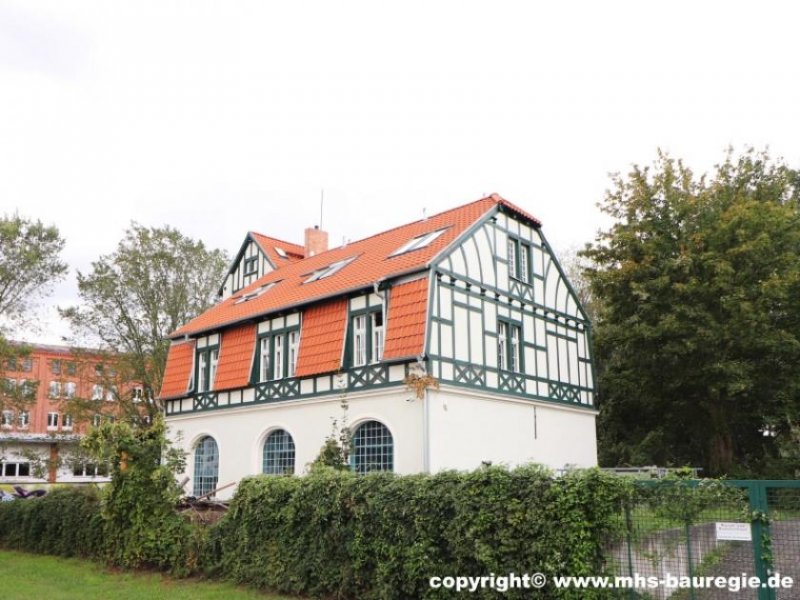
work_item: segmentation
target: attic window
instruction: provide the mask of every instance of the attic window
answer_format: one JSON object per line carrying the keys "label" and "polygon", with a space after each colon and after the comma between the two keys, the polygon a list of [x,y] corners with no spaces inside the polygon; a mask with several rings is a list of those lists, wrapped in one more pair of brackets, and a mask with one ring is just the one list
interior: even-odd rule
{"label": "attic window", "polygon": [[259,287],[243,295],[235,300],[234,304],[238,304],[243,303],[249,301],[258,297],[273,287],[278,282],[270,282]]}
{"label": "attic window", "polygon": [[355,259],[355,257],[352,257],[336,262],[315,271],[306,279],[304,283],[309,283],[329,277],[335,274]]}
{"label": "attic window", "polygon": [[274,247],[275,250],[278,255],[282,258],[288,258],[287,254],[283,248],[278,247]]}
{"label": "attic window", "polygon": [[396,250],[390,255],[391,257],[399,255],[426,247],[443,234],[446,229],[442,229],[423,234],[413,238]]}

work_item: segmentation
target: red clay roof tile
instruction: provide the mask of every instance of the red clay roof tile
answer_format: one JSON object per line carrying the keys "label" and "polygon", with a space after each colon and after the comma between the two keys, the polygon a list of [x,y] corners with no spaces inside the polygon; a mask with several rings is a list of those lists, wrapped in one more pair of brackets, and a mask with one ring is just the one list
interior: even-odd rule
{"label": "red clay roof tile", "polygon": [[246,386],[249,381],[256,340],[256,325],[251,323],[223,330],[220,346],[220,353],[214,390],[225,390]]}
{"label": "red clay roof tile", "polygon": [[166,399],[184,396],[188,392],[194,357],[195,340],[187,341],[174,341],[170,347],[161,388],[160,399]]}
{"label": "red clay roof tile", "polygon": [[[251,236],[265,254],[276,269],[284,265],[301,260],[304,256],[304,247],[255,232],[250,232]],[[281,256],[278,251],[279,248],[285,252],[286,256]]]}
{"label": "red clay roof tile", "polygon": [[421,355],[424,350],[424,340],[427,308],[428,278],[424,277],[417,280],[395,286],[389,291],[387,328],[383,359],[394,359]]}
{"label": "red clay roof tile", "polygon": [[[172,337],[197,334],[229,325],[250,318],[310,303],[350,291],[365,288],[380,280],[423,269],[443,250],[479,219],[497,206],[505,207],[538,224],[534,218],[497,194],[397,228],[300,260],[284,265],[200,315],[173,333]],[[416,236],[443,229],[444,233],[427,246],[395,256],[391,254]],[[304,283],[311,274],[336,262],[351,258],[355,259],[335,274],[309,283]],[[276,282],[272,289],[249,301],[236,303],[242,295],[269,282]]]}
{"label": "red clay roof tile", "polygon": [[342,354],[347,322],[348,302],[345,297],[308,307],[303,313],[302,329],[298,359],[295,375],[299,377],[329,372],[338,370],[341,364]]}

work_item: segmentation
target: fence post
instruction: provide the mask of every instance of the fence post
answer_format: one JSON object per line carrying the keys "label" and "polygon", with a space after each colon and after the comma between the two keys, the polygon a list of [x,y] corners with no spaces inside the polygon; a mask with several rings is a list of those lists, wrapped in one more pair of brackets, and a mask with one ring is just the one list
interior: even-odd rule
{"label": "fence post", "polygon": [[[624,506],[624,510],[626,525],[627,551],[628,567],[628,575],[632,578],[634,577],[632,551],[632,522],[629,502],[625,502]],[[629,590],[628,596],[632,599],[636,599],[636,593],[632,586]]]}
{"label": "fence post", "polygon": [[[766,582],[772,569],[769,544],[770,534],[769,524],[767,519],[768,511],[766,488],[762,482],[752,481],[747,484],[751,523],[752,543],[754,558],[755,573],[762,582]],[[758,589],[758,600],[775,600],[775,590],[762,587]]]}
{"label": "fence post", "polygon": [[696,600],[696,596],[693,579],[693,566],[692,564],[693,560],[691,544],[692,539],[691,536],[691,522],[687,520],[685,524],[686,545],[687,551],[688,573],[690,586],[689,587],[689,591],[691,600]]}

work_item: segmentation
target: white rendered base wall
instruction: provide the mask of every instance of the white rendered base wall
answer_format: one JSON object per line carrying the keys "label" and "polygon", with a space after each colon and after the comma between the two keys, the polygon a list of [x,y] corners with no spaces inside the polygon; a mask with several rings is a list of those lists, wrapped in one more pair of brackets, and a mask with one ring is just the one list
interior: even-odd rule
{"label": "white rendered base wall", "polygon": [[[179,431],[183,435],[179,445],[187,454],[187,469],[185,475],[190,478],[184,489],[188,495],[193,491],[194,458],[193,447],[205,435],[213,437],[217,442],[219,454],[219,486],[238,481],[244,477],[262,472],[263,446],[266,436],[275,429],[284,429],[293,436],[295,447],[295,474],[305,474],[308,465],[316,459],[325,440],[332,432],[332,418],[341,423],[343,413],[339,396],[328,396],[318,400],[302,400],[236,408],[229,408],[167,418],[171,438],[175,440]],[[398,473],[416,473],[423,470],[422,405],[421,401],[406,401],[414,395],[402,388],[385,391],[354,393],[347,394],[348,409],[347,418],[351,430],[366,420],[378,420],[390,430],[394,443],[394,470]],[[221,491],[216,498],[228,499],[236,492],[234,486]]]}
{"label": "white rendered base wall", "polygon": [[[589,467],[597,465],[595,422],[595,411],[494,396],[443,386],[441,390],[428,391],[427,416],[424,401],[415,398],[413,392],[402,389],[349,393],[347,417],[351,431],[364,421],[376,419],[388,427],[394,437],[394,472],[405,474],[451,469],[468,470],[480,467],[483,462],[513,466],[534,462],[557,470],[566,466]],[[216,439],[219,455],[218,486],[237,483],[241,478],[262,472],[263,446],[266,436],[276,429],[284,429],[292,435],[295,445],[295,474],[304,474],[332,430],[332,418],[341,423],[343,414],[340,397],[331,396],[316,400],[302,400],[223,409],[167,417],[169,435],[187,454],[186,476],[190,478],[184,489],[187,494],[193,494],[194,447],[205,435]],[[217,499],[230,499],[235,492],[236,485],[218,492]],[[426,427],[428,444],[426,453]]]}
{"label": "white rendered base wall", "polygon": [[595,422],[596,412],[543,402],[539,403],[442,386],[442,390],[429,392],[428,418],[430,425],[430,468],[433,472],[445,469],[471,470],[479,467],[485,462],[512,467],[529,463],[538,463],[557,470],[566,467],[593,467],[597,465],[597,451]]}

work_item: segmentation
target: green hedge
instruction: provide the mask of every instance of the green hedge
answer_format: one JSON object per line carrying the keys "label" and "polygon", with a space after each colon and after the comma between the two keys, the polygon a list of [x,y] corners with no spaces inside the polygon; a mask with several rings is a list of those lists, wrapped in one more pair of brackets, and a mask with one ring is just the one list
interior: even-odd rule
{"label": "green hedge", "polygon": [[[226,516],[212,529],[206,551],[207,573],[274,590],[317,597],[376,599],[445,597],[454,593],[428,587],[429,577],[453,575],[479,576],[533,573],[583,575],[597,575],[606,572],[603,548],[622,531],[619,505],[628,488],[624,481],[592,470],[556,479],[540,468],[507,469],[492,467],[469,473],[448,472],[430,476],[395,476],[387,473],[362,476],[329,470],[298,478],[256,476],[243,480]],[[532,590],[505,593],[507,598],[536,597]],[[590,597],[593,592],[584,590],[560,597]],[[553,588],[541,592],[541,597],[559,597]],[[487,591],[470,597],[496,597],[497,592]]]}
{"label": "green hedge", "polygon": [[102,552],[104,523],[100,513],[100,503],[97,491],[91,488],[57,488],[41,498],[0,503],[0,543],[6,548],[53,555],[98,558]]}
{"label": "green hedge", "polygon": [[[103,507],[96,491],[76,488],[58,489],[42,498],[0,504],[0,546],[34,552],[92,558],[120,566],[157,568],[177,574],[199,573],[302,596],[361,600],[452,597],[455,592],[429,589],[428,581],[431,576],[482,576],[542,572],[549,575],[598,575],[607,571],[604,550],[623,530],[620,504],[631,483],[593,470],[555,478],[539,467],[510,470],[491,466],[471,473],[447,472],[435,475],[400,476],[389,474],[360,475],[323,468],[303,477],[256,476],[243,480],[226,516],[208,529],[188,523],[170,507],[163,512],[145,502],[131,503],[138,494],[104,493]],[[556,597],[583,598],[603,596],[602,590],[558,591],[550,587],[543,591],[525,590],[503,594],[508,598]],[[469,597],[496,597],[496,592],[485,590]],[[133,485],[134,479],[121,476],[119,484]],[[114,513],[124,513],[128,517],[115,519]]]}

